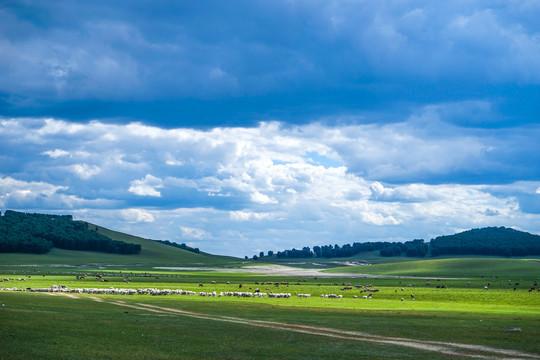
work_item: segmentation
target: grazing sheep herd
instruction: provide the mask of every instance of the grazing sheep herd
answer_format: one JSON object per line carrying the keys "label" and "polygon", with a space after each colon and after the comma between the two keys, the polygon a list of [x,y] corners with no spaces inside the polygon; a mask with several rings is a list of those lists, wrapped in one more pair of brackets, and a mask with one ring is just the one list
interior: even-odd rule
{"label": "grazing sheep herd", "polygon": [[[204,292],[199,292],[176,289],[161,289],[151,288],[129,289],[109,287],[110,288],[69,288],[64,285],[52,285],[48,288],[1,288],[0,290],[7,291],[35,292],[44,293],[55,293],[94,294],[117,295],[185,295],[192,296],[197,295],[203,297],[226,297],[249,298],[267,297],[270,298],[291,298],[292,293],[275,293],[271,291],[268,293],[258,291],[252,292],[248,291],[242,292],[238,291]],[[338,294],[322,294],[320,298],[338,299],[342,299],[344,295]],[[306,293],[301,293],[296,295],[299,298],[310,298],[312,294]],[[367,296],[362,297],[367,299]]]}
{"label": "grazing sheep herd", "polygon": [[[259,291],[257,292],[220,292],[219,295],[216,291],[210,292],[197,292],[178,289],[161,289],[151,288],[129,289],[109,287],[110,288],[68,288],[64,285],[52,285],[48,288],[26,288],[24,289],[15,287],[11,288],[1,288],[0,290],[5,291],[37,292],[44,293],[68,293],[83,294],[81,293],[92,294],[121,295],[185,295],[192,296],[197,295],[203,297],[226,297],[249,298],[265,297],[274,298],[290,298],[292,293],[273,293],[275,292],[264,293]],[[310,294],[300,294],[299,297],[310,297]]]}
{"label": "grazing sheep herd", "polygon": [[[64,285],[52,285],[47,288],[29,288],[6,287],[0,289],[4,291],[14,291],[48,293],[100,294],[107,295],[150,295],[154,296],[173,295],[179,295],[209,297],[264,298],[273,298],[284,299],[291,298],[292,294],[287,292],[274,292],[267,288],[265,289],[269,292],[263,292],[258,288],[252,291],[201,291],[197,292],[193,291],[178,289],[141,288],[137,289],[129,288],[117,288],[113,287],[105,288],[69,288]],[[348,283],[342,283],[340,290],[343,291],[358,289],[361,295],[352,295],[353,300],[360,298],[367,300],[372,299],[374,294],[379,293],[379,289],[374,288],[372,285],[352,285]],[[330,299],[343,299],[344,295],[332,293],[327,294],[323,293],[319,298]],[[263,282],[261,283],[255,282],[256,285],[272,285],[275,287],[282,285],[289,287],[289,282]],[[405,292],[406,287],[411,288],[417,285],[412,283],[394,290],[395,294],[400,289],[401,292]],[[294,295],[299,298],[311,298],[311,294],[307,293],[296,293],[295,291]],[[528,292],[531,292],[535,290],[540,291],[535,280]],[[101,282],[107,282],[101,275],[95,275],[97,280]],[[14,281],[14,278],[3,278],[0,282]],[[416,301],[415,295],[410,293],[410,301]],[[488,290],[492,284],[489,283],[481,288]],[[447,289],[445,285],[437,285],[436,288]],[[86,276],[81,276],[77,275],[77,280],[82,280]],[[18,277],[16,281],[26,281],[26,279]],[[405,301],[405,297],[400,296],[398,301]],[[301,285],[300,281],[304,282],[307,280],[299,280],[295,285]],[[425,286],[430,287],[431,282],[426,282]],[[240,284],[237,288],[242,289],[243,284]],[[216,281],[212,281],[211,284],[216,286]],[[199,283],[199,287],[204,287],[204,284]],[[466,285],[471,286],[470,281]],[[228,286],[232,283],[227,282]],[[335,283],[333,284],[339,286],[339,284]],[[517,282],[515,286],[520,285]],[[323,284],[316,284],[319,286]]]}

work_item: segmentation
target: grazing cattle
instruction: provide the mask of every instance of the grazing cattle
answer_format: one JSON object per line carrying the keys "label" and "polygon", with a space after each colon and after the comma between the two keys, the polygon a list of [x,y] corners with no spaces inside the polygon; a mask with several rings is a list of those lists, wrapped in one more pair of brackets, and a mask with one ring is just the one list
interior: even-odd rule
{"label": "grazing cattle", "polygon": [[199,283],[199,287],[203,287],[204,285],[201,283]]}
{"label": "grazing cattle", "polygon": [[401,301],[404,301],[404,298],[401,298]]}

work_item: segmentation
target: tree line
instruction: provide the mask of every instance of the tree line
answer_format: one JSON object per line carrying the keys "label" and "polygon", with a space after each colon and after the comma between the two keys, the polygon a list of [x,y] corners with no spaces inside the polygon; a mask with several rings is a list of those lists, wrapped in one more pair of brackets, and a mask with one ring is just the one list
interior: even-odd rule
{"label": "tree line", "polygon": [[175,247],[192,252],[197,254],[201,253],[200,252],[199,248],[193,248],[189,246],[184,243],[179,244],[177,243],[166,240],[153,240],[155,241],[166,245]]}
{"label": "tree line", "polygon": [[[488,227],[480,229],[474,229],[451,235],[435,237],[428,243],[423,239],[416,239],[404,242],[370,242],[339,245],[329,245],[309,247],[279,251],[275,254],[277,258],[310,258],[314,257],[325,258],[350,257],[363,252],[379,251],[380,255],[386,257],[398,256],[419,257],[446,255],[486,255],[509,256],[523,256],[540,255],[540,236],[510,228],[500,227]],[[254,254],[253,259],[263,258],[264,254],[262,251],[258,256]],[[269,251],[267,256],[272,256],[275,252]]]}
{"label": "tree line", "polygon": [[122,254],[140,254],[142,245],[113,240],[95,231],[89,230],[88,223],[80,221],[74,221],[71,215],[60,215],[32,214],[7,210],[0,218],[0,253],[10,252],[36,253],[41,254],[46,253],[53,247],[70,250],[93,251]]}

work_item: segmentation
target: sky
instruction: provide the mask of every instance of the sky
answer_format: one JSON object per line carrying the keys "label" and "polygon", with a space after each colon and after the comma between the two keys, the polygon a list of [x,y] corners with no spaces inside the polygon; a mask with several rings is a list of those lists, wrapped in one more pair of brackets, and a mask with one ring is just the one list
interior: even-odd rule
{"label": "sky", "polygon": [[540,1],[354,1],[350,0],[157,2],[135,1],[7,1],[0,3],[0,210],[66,214],[129,234],[184,243],[210,253],[241,256],[308,246],[371,241],[406,241],[419,238],[426,239],[484,226],[506,226],[540,235],[540,21]]}

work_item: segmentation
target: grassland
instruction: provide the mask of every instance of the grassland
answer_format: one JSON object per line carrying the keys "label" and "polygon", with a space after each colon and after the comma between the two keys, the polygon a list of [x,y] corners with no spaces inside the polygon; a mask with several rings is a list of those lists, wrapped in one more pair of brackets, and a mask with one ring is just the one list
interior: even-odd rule
{"label": "grassland", "polygon": [[[143,250],[140,255],[114,255],[53,249],[48,255],[0,254],[0,279],[14,279],[0,283],[0,287],[39,288],[62,285],[72,288],[156,288],[212,292],[239,291],[285,292],[293,294],[289,299],[224,297],[127,295],[45,294],[26,292],[0,291],[0,359],[130,359],[135,358],[150,359],[329,359],[373,358],[378,359],[443,359],[468,357],[487,358],[540,359],[540,291],[528,291],[540,278],[540,264],[537,259],[467,258],[394,261],[366,266],[331,267],[335,260],[325,261],[318,269],[327,269],[319,273],[291,272],[289,276],[244,272],[239,268],[247,264],[239,259],[194,253],[101,228],[101,232],[116,240],[141,243]],[[363,299],[366,284],[379,291],[372,293],[372,299]],[[309,262],[286,262],[300,268],[310,267]],[[343,299],[320,298],[326,294],[341,294]],[[298,293],[310,293],[311,298],[297,298]],[[167,270],[167,266],[180,266],[183,270]],[[384,261],[372,254],[371,262]],[[504,332],[509,328],[521,328],[516,332]],[[217,272],[203,267],[220,268]]]}
{"label": "grassland", "polygon": [[[185,358],[190,359],[213,358],[274,358],[347,359],[360,357],[385,358],[446,359],[454,357],[449,353],[421,348],[439,342],[478,345],[540,355],[537,339],[540,338],[540,293],[528,291],[538,267],[524,269],[512,267],[501,270],[517,269],[503,278],[477,276],[475,268],[462,273],[468,277],[450,280],[403,278],[315,278],[282,277],[258,274],[211,271],[171,271],[131,266],[99,268],[42,267],[3,267],[4,277],[26,277],[24,282],[9,281],[9,286],[46,287],[54,284],[75,287],[171,288],[198,291],[241,291],[253,290],[313,294],[309,299],[294,297],[288,299],[181,296],[160,296],[76,295],[78,299],[24,292],[0,292],[2,331],[0,345],[5,359],[48,358]],[[378,289],[371,300],[361,298],[360,289],[342,290],[346,283],[368,285]],[[530,358],[459,348],[457,353],[502,358]],[[399,338],[398,343],[383,343],[368,337]],[[289,324],[325,329],[326,333],[296,328]],[[326,299],[319,296],[331,293],[342,294],[344,299]],[[425,269],[423,275],[440,275],[441,265],[430,273]],[[503,330],[518,326],[522,332],[508,333]],[[192,317],[174,311],[192,311],[199,315]],[[276,325],[262,327],[256,321],[266,321]],[[347,334],[351,332],[367,334],[368,338]],[[77,280],[77,274],[86,274],[85,280]],[[451,261],[447,261],[449,274],[454,265]],[[98,281],[97,273],[109,282]],[[262,284],[270,281],[281,285]],[[231,316],[241,320],[231,322]],[[404,339],[411,344],[399,344]],[[414,293],[415,301],[409,296]],[[489,290],[483,289],[489,283]]]}
{"label": "grassland", "polygon": [[506,277],[510,276],[517,277],[536,277],[540,276],[540,259],[518,259],[496,258],[475,258],[467,257],[463,258],[435,259],[410,261],[396,263],[378,264],[368,266],[354,267],[337,267],[325,271],[332,273],[358,273],[388,275],[413,276],[450,277]]}

